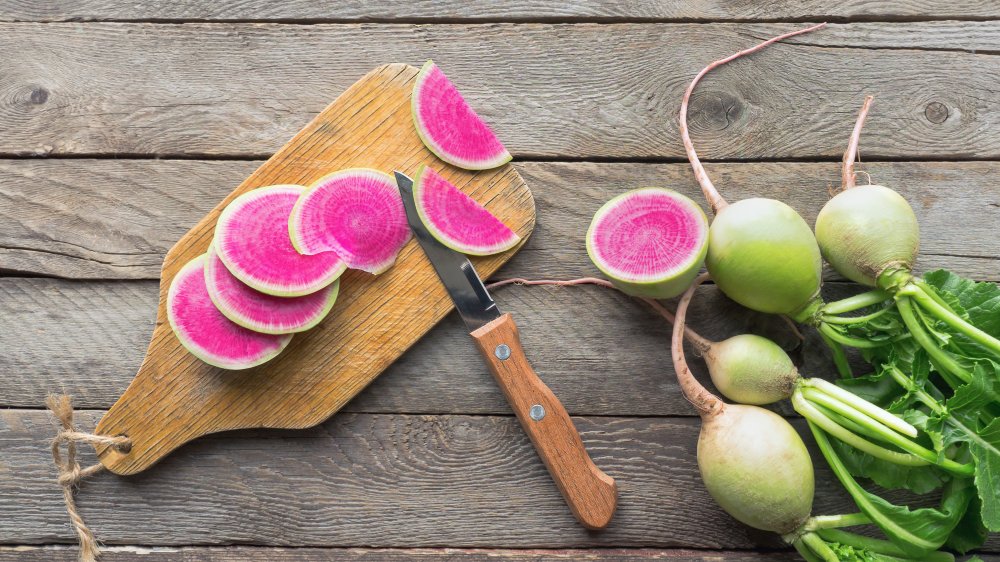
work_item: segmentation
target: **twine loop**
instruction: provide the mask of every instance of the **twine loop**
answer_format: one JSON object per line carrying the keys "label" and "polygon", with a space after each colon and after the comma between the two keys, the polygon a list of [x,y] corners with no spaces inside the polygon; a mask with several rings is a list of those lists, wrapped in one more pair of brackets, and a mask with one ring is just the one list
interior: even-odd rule
{"label": "twine loop", "polygon": [[[79,562],[95,562],[100,553],[100,545],[93,533],[84,521],[77,508],[74,493],[82,480],[102,471],[105,467],[99,463],[82,468],[77,460],[77,443],[87,443],[96,446],[100,445],[109,446],[126,453],[131,447],[131,441],[125,436],[106,436],[77,431],[73,422],[74,415],[71,397],[66,395],[56,396],[51,394],[46,401],[47,406],[62,426],[53,440],[51,447],[53,460],[58,470],[58,482],[62,488],[65,503],[71,522],[80,543]],[[65,458],[62,453],[64,443],[66,451]]]}

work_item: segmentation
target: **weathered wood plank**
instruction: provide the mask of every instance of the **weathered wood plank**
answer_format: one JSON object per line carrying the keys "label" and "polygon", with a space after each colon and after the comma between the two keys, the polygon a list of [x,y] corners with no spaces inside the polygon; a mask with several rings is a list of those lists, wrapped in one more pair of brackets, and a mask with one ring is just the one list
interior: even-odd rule
{"label": "weathered wood plank", "polygon": [[[302,431],[265,431],[234,433],[195,441],[137,477],[122,478],[105,472],[84,483],[78,496],[81,512],[108,544],[186,545],[246,543],[267,545],[415,547],[436,546],[507,548],[577,548],[591,546],[734,549],[780,547],[777,535],[756,532],[736,523],[715,506],[702,486],[695,461],[697,418],[574,418],[594,461],[616,478],[620,488],[620,506],[614,522],[602,533],[587,532],[576,523],[514,417],[422,416],[341,414],[319,427]],[[0,410],[0,445],[4,449],[3,468],[11,477],[0,479],[0,544],[71,542],[72,536],[45,442],[54,428],[46,412]],[[817,463],[817,496],[814,513],[842,513],[854,508],[824,465]],[[79,415],[81,427],[92,428],[100,412],[88,411]]]}
{"label": "weathered wood plank", "polygon": [[[563,562],[567,561],[608,562],[650,561],[693,562],[776,562],[801,560],[794,552],[770,551],[759,552],[706,550],[615,548],[587,549],[522,549],[518,550],[439,548],[402,549],[336,548],[229,547],[145,547],[114,546],[103,549],[102,562],[244,562],[422,562],[429,561],[484,562],[504,561],[515,562]],[[76,549],[68,546],[28,546],[0,547],[0,562],[77,562]],[[997,562],[1000,556],[984,554],[979,557],[985,562]]]}
{"label": "weathered wood plank", "polygon": [[[260,163],[252,162],[157,160],[0,160],[0,271],[75,278],[157,279],[165,251]],[[875,180],[898,189],[913,205],[922,227],[921,271],[944,267],[978,279],[1000,281],[1000,263],[993,240],[1000,223],[1000,189],[994,179],[1000,174],[999,162],[902,162],[864,164]],[[597,274],[583,250],[583,236],[594,212],[607,199],[630,188],[651,185],[669,186],[698,200],[702,198],[687,164],[612,164],[523,162],[515,164],[535,195],[538,221],[536,232],[503,273],[535,277]],[[716,163],[707,165],[722,191],[728,197],[772,196],[789,202],[811,222],[828,197],[828,187],[839,185],[838,166],[833,163]]]}
{"label": "weathered wood plank", "polygon": [[[45,279],[0,279],[0,396],[0,406],[40,408],[47,393],[72,393],[79,407],[107,408],[116,400],[133,377],[144,354],[153,326],[158,287],[152,282],[111,282],[75,283]],[[494,292],[501,309],[512,313],[521,328],[523,342],[530,361],[572,414],[593,415],[694,415],[692,408],[678,393],[669,355],[669,325],[640,303],[603,288],[506,287]],[[509,414],[510,409],[479,356],[461,321],[452,314],[407,352],[367,389],[345,407],[345,412]],[[743,332],[765,333],[790,348],[795,344],[785,324],[774,317],[750,313],[722,296],[714,287],[706,287],[692,305],[691,325],[709,337],[720,339]],[[802,372],[814,375],[833,375],[832,363],[814,332],[809,330]],[[831,298],[856,290],[853,286],[838,283],[827,288]],[[704,375],[700,362],[692,357],[692,366]]]}
{"label": "weathered wood plank", "polygon": [[[125,547],[104,548],[101,560],[105,562],[241,562],[422,562],[430,561],[483,562],[505,561],[512,562],[553,562],[578,561],[601,562],[658,561],[665,560],[673,562],[735,562],[794,561],[799,559],[794,553],[774,551],[760,552],[607,548],[597,549],[528,549],[520,550],[437,548],[405,549],[331,548],[231,547]],[[34,546],[0,547],[0,562],[77,562],[76,551],[72,546]],[[998,557],[986,555],[982,559],[987,562],[995,562]]]}
{"label": "weathered wood plank", "polygon": [[632,0],[624,2],[600,1],[593,2],[548,0],[531,2],[445,2],[426,0],[370,3],[357,0],[337,3],[336,10],[326,4],[302,0],[271,2],[264,0],[230,0],[214,2],[185,1],[125,4],[108,0],[76,0],[53,3],[42,3],[25,0],[6,0],[0,3],[0,21],[75,21],[79,20],[152,21],[160,20],[177,21],[247,20],[258,21],[331,21],[410,20],[445,21],[521,20],[613,20],[617,19],[661,21],[668,20],[770,20],[803,18],[866,19],[920,18],[949,19],[999,17],[1000,8],[988,0],[958,0],[944,4],[930,0],[908,0],[889,2],[874,0],[855,0],[832,3],[819,0],[797,0],[720,2],[672,0]]}
{"label": "weathered wood plank", "polygon": [[[0,154],[268,155],[347,86],[376,65],[395,61],[417,63],[432,57],[442,65],[517,157],[683,158],[676,127],[676,112],[685,84],[705,63],[799,24],[488,24],[480,25],[352,24],[326,25],[238,24],[17,23],[0,25],[0,51],[20,54],[0,61],[0,72],[5,78],[0,105]],[[1000,133],[992,125],[1000,112],[994,81],[1000,62],[996,56],[912,49],[933,23],[860,23],[838,26],[733,65],[708,77],[692,102],[692,130],[705,159],[839,158],[864,92],[879,99],[866,129],[864,148],[866,157],[1000,158]],[[995,51],[998,21],[967,27],[959,38],[927,40],[930,48],[977,45]],[[502,60],[500,67],[483,62]]]}

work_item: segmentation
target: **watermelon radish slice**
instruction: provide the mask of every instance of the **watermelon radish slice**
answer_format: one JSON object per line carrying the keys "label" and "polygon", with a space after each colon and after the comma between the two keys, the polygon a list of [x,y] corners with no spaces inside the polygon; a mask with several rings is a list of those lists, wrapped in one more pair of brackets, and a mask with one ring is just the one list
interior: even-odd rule
{"label": "watermelon radish slice", "polygon": [[349,267],[375,274],[384,272],[394,263],[397,254],[411,236],[400,194],[394,180],[387,174],[376,170],[359,168],[344,170],[327,175],[311,185],[295,205],[286,227],[296,250],[305,255],[326,255],[330,252],[341,257]]}
{"label": "watermelon radish slice", "polygon": [[427,61],[418,73],[412,94],[412,110],[416,130],[426,147],[445,162],[469,170],[483,170],[498,167],[510,161],[512,157],[489,127],[468,104],[451,81],[432,61]]}
{"label": "watermelon radish slice", "polygon": [[227,318],[218,310],[209,296],[206,284],[205,267],[207,256],[203,254],[186,264],[173,279],[167,295],[167,315],[169,323],[182,345],[196,357],[208,364],[225,369],[245,369],[259,365],[278,355],[290,342],[292,335],[272,335],[259,333],[238,325]]}
{"label": "watermelon radish slice", "polygon": [[689,286],[703,264],[707,252],[709,227],[707,217],[696,202],[671,190],[651,187],[633,190],[613,198],[598,210],[587,233],[586,246],[591,260],[619,289],[631,295],[661,299],[677,296]]}
{"label": "watermelon radish slice", "polygon": [[505,251],[515,246],[521,240],[518,235],[493,215],[487,209],[446,180],[434,170],[426,166],[421,166],[417,173],[413,188],[414,198],[420,219],[435,238],[447,247],[469,255],[490,255]]}
{"label": "watermelon radish slice", "polygon": [[306,188],[295,185],[276,185],[256,189],[238,197],[223,210],[217,223],[213,245],[219,257],[230,272],[246,285],[261,292],[276,296],[289,297],[314,293],[334,282],[346,269],[346,263],[335,254],[303,255],[296,251],[289,237],[288,220],[294,206]]}
{"label": "watermelon radish slice", "polygon": [[220,312],[236,324],[263,334],[284,334],[305,331],[317,325],[329,313],[337,299],[340,284],[339,279],[315,293],[297,297],[279,297],[263,293],[251,288],[237,279],[225,266],[212,247],[207,254],[205,269],[206,285],[209,296]]}

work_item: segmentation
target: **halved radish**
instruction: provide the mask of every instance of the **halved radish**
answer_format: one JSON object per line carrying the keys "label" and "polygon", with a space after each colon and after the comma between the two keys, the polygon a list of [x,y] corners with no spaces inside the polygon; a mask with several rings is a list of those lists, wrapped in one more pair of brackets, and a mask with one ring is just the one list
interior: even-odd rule
{"label": "halved radish", "polygon": [[598,210],[587,233],[586,243],[589,256],[595,265],[622,291],[632,295],[656,298],[670,298],[681,294],[695,277],[706,256],[709,229],[706,215],[694,201],[669,189],[651,187],[633,190],[613,198]]}
{"label": "halved radish", "polygon": [[469,255],[490,255],[505,251],[515,246],[520,240],[519,236],[480,204],[457,188],[428,166],[421,166],[416,175],[413,188],[414,198],[419,217],[432,235],[445,246]]}
{"label": "halved radish", "polygon": [[489,127],[468,104],[451,81],[430,59],[425,63],[417,77],[412,94],[412,110],[416,130],[427,148],[444,161],[453,165],[470,170],[482,170],[494,168],[509,162],[512,157]]}
{"label": "halved radish", "polygon": [[223,210],[217,223],[213,245],[219,257],[229,271],[245,284],[257,290],[271,295],[287,297],[304,295],[316,292],[334,282],[346,269],[347,265],[335,254],[301,255],[293,246],[288,233],[289,214],[306,188],[295,185],[276,185],[256,189],[238,197]]}
{"label": "halved radish", "polygon": [[262,334],[241,326],[231,321],[218,310],[208,294],[204,269],[207,257],[204,253],[186,264],[175,276],[168,291],[167,304],[168,322],[182,345],[195,356],[208,364],[225,369],[245,369],[259,365],[278,355],[291,342],[292,334],[278,335]]}
{"label": "halved radish", "polygon": [[279,297],[260,292],[244,284],[227,269],[212,247],[208,251],[205,269],[206,283],[209,296],[218,309],[228,318],[239,325],[261,333],[270,334],[283,334],[305,331],[315,326],[327,316],[337,299],[340,283],[339,279],[316,292],[298,297]]}
{"label": "halved radish", "polygon": [[384,272],[393,264],[399,251],[410,237],[410,230],[398,189],[392,177],[378,170],[358,168],[339,171],[323,177],[308,188],[295,205],[288,220],[287,230],[295,249],[303,255],[325,255],[324,252],[332,252],[342,258],[348,267],[376,274]]}

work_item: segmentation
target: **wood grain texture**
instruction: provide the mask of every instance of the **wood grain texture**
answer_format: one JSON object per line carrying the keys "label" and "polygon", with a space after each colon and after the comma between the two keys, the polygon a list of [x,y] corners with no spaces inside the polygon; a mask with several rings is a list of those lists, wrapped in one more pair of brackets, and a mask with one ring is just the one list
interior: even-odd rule
{"label": "wood grain texture", "polygon": [[[621,549],[614,548],[543,550],[539,549],[519,550],[439,548],[405,549],[238,547],[109,547],[103,550],[102,562],[358,562],[417,562],[440,561],[465,562],[563,562],[572,561],[595,562],[665,561],[676,562],[788,562],[801,560],[794,552],[766,551],[761,553],[708,550]],[[38,547],[34,546],[0,547],[0,562],[77,562],[75,550],[62,546]],[[1000,557],[983,554],[983,562],[996,562]]]}
{"label": "wood grain texture", "polygon": [[505,313],[470,334],[521,425],[577,520],[585,527],[592,530],[604,529],[611,521],[617,506],[618,489],[614,480],[594,464],[564,406],[533,369],[525,353],[518,329],[510,313]]}
{"label": "wood grain texture", "polygon": [[[0,279],[0,399],[0,407],[40,408],[49,392],[70,393],[79,408],[108,408],[123,392],[141,363],[153,326],[158,295],[155,283],[88,282],[77,283],[45,279]],[[573,415],[694,415],[694,410],[679,394],[669,358],[669,325],[642,303],[601,287],[513,287],[500,288],[493,293],[501,309],[514,315],[522,330],[523,343],[537,372]],[[510,408],[474,347],[463,323],[452,313],[343,409],[350,412],[411,413],[510,414]],[[710,286],[701,290],[691,305],[691,325],[706,336],[719,339],[746,332],[766,335],[790,349],[796,344],[784,323],[774,317],[747,311]],[[801,372],[811,376],[835,376],[832,362],[815,331],[805,330],[808,339],[801,353]],[[861,291],[854,285],[829,284],[824,291],[831,301]],[[702,361],[691,359],[692,368],[708,382]]]}
{"label": "wood grain texture", "polygon": [[475,2],[419,0],[406,2],[396,1],[374,3],[357,0],[336,3],[336,7],[307,0],[272,2],[265,0],[249,0],[150,2],[125,4],[111,0],[65,0],[55,3],[41,3],[28,0],[4,0],[0,5],[0,21],[77,21],[81,20],[200,21],[235,20],[270,21],[330,21],[407,20],[448,21],[517,20],[612,20],[619,19],[660,21],[665,20],[765,20],[815,18],[855,18],[874,19],[919,18],[950,19],[1000,17],[1000,7],[988,0],[959,0],[943,3],[932,0],[907,0],[888,2],[877,0],[851,0],[833,3],[820,0],[735,1],[685,0],[572,1],[568,2],[555,0],[503,2],[499,1]]}
{"label": "wood grain texture", "polygon": [[[802,24],[485,24],[479,25],[351,24],[333,25],[229,24],[0,23],[0,51],[20,54],[0,60],[0,131],[0,155],[90,154],[268,156],[358,76],[374,66],[395,60],[417,63],[434,57],[517,158],[684,158],[675,120],[682,92],[692,76],[708,62]],[[1000,158],[1000,132],[990,124],[1000,120],[995,81],[1000,61],[995,55],[914,48],[936,24],[955,30],[956,24],[924,23],[862,23],[837,25],[737,62],[709,76],[692,100],[691,132],[704,159],[840,158],[863,94],[877,96],[862,148],[864,157],[937,159]],[[927,40],[931,47],[996,49],[999,21],[971,24],[960,38]]]}
{"label": "wood grain texture", "polygon": [[[460,189],[491,207],[491,211],[526,241],[534,226],[534,206],[529,188],[510,165],[475,174],[443,164],[424,146],[413,126],[410,98],[417,68],[397,63],[377,68],[352,86],[197,223],[166,254],[161,275],[156,323],[147,353],[133,381],[96,428],[99,434],[129,436],[129,450],[99,449],[101,463],[118,474],[131,474],[144,470],[181,444],[207,433],[250,427],[300,428],[315,425],[333,414],[384,370],[454,307],[415,240],[407,243],[388,272],[375,276],[352,270],[342,276],[337,305],[319,326],[296,336],[281,355],[263,365],[236,373],[210,366],[188,353],[174,334],[166,318],[166,300],[171,281],[185,264],[208,249],[219,214],[232,199],[257,187],[289,183],[307,185],[334,170],[363,167],[412,173],[423,164],[432,165]],[[517,249],[475,260],[483,275],[489,276],[512,256]]]}
{"label": "wood grain texture", "polygon": [[[71,159],[67,160],[0,160],[0,271],[74,278],[157,279],[164,252],[261,162],[155,160],[151,161]],[[925,271],[945,267],[976,279],[1000,281],[1000,261],[995,254],[994,233],[1000,225],[1000,162],[867,162],[859,168],[871,173],[874,180],[897,189],[911,202],[921,226],[922,238],[918,270]],[[593,215],[603,202],[628,189],[650,185],[673,188],[701,202],[701,195],[688,164],[516,162],[514,166],[532,188],[538,211],[537,232],[503,273],[531,277],[597,275],[585,253],[583,237]],[[829,196],[827,189],[839,185],[839,166],[835,163],[709,163],[706,167],[726,197],[768,196],[783,199],[801,212],[810,223]],[[962,229],[954,228],[956,217],[962,217]]]}
{"label": "wood grain texture", "polygon": [[[620,484],[620,508],[610,526],[600,533],[587,532],[573,518],[514,417],[470,416],[423,416],[340,414],[318,427],[299,431],[256,430],[208,437],[191,443],[150,470],[128,478],[104,472],[82,484],[77,503],[88,522],[108,544],[175,545],[222,545],[235,543],[310,546],[549,548],[616,547],[740,549],[781,547],[779,537],[740,526],[713,503],[702,485],[695,460],[698,420],[694,418],[573,418],[592,457]],[[0,542],[21,544],[69,542],[73,539],[44,439],[53,435],[53,422],[44,411],[4,410],[0,412],[0,441],[5,472],[19,476],[0,480]],[[825,465],[817,463],[817,489],[814,514],[853,512],[853,506]],[[79,415],[81,428],[91,429],[101,412],[84,412]],[[993,538],[987,550],[995,551],[1000,544]]]}

